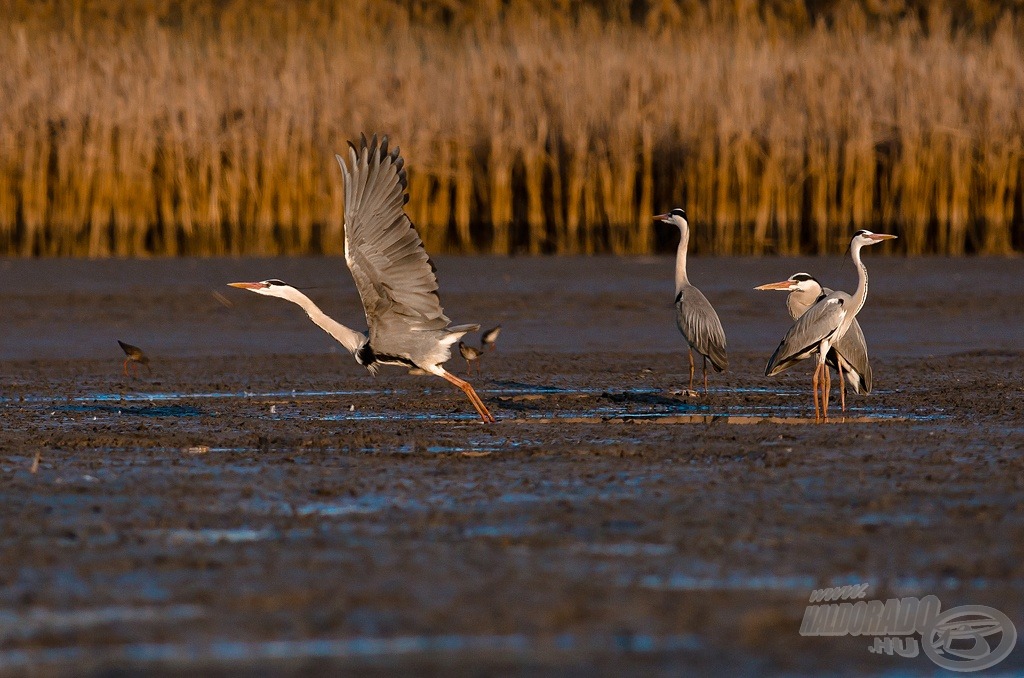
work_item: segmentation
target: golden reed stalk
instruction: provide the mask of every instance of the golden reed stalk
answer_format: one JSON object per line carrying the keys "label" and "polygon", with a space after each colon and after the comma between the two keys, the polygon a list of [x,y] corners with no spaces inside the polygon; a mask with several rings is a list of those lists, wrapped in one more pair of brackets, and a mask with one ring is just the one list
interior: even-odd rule
{"label": "golden reed stalk", "polygon": [[410,211],[431,251],[510,253],[646,253],[666,244],[650,215],[684,205],[695,223],[693,248],[720,254],[839,252],[855,228],[897,231],[907,253],[1008,253],[1024,247],[1024,22],[995,1],[975,0],[967,17],[954,3],[836,2],[828,17],[811,17],[804,2],[526,1],[519,3],[411,0],[334,2],[329,0],[3,0],[0,31],[0,254],[30,256],[263,255],[342,251],[343,195],[333,153],[361,131],[388,132],[410,160]]}

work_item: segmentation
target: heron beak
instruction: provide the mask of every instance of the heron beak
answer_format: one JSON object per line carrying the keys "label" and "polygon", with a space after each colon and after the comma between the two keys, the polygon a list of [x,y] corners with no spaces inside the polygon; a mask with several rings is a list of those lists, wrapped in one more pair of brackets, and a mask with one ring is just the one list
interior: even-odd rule
{"label": "heron beak", "polygon": [[670,214],[665,214],[655,215],[651,218],[655,221],[659,221],[666,222],[670,220]]}
{"label": "heron beak", "polygon": [[793,287],[793,282],[789,280],[784,280],[777,282],[761,285],[754,288],[756,290],[776,290],[789,291]]}
{"label": "heron beak", "polygon": [[867,237],[874,241],[882,241],[886,240],[895,239],[899,236],[887,234],[872,234]]}
{"label": "heron beak", "polygon": [[258,282],[235,282],[227,284],[230,286],[243,289],[254,290],[262,289],[267,286],[263,284]]}

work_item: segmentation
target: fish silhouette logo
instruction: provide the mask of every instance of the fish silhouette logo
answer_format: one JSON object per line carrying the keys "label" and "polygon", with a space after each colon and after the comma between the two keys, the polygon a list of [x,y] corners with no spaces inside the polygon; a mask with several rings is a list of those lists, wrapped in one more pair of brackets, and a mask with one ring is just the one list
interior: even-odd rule
{"label": "fish silhouette logo", "polygon": [[939,667],[958,672],[974,672],[994,666],[1008,656],[1015,646],[1017,637],[1016,628],[1010,619],[1000,611],[990,607],[979,605],[965,605],[949,609],[936,616],[930,627],[922,632],[922,644],[925,654]]}

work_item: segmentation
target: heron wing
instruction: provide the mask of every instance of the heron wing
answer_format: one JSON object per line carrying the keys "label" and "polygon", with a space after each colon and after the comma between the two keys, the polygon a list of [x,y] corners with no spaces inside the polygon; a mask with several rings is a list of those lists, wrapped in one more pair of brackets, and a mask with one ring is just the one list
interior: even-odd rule
{"label": "heron wing", "polygon": [[803,314],[790,328],[768,362],[765,371],[766,376],[771,376],[784,370],[815,352],[823,339],[832,336],[838,328],[846,313],[846,305],[850,298],[848,294],[841,292],[835,292],[822,298]]}
{"label": "heron wing", "polygon": [[399,148],[388,151],[388,138],[384,136],[379,145],[375,134],[371,141],[361,136],[359,149],[349,142],[350,169],[340,155],[336,156],[342,170],[345,189],[345,257],[363,304],[371,341],[388,327],[401,326],[411,330],[434,330],[446,328],[450,322],[444,313],[439,300],[435,270],[411,221],[405,213],[407,178]]}
{"label": "heron wing", "polygon": [[844,361],[843,369],[848,378],[848,381],[857,393],[865,394],[870,393],[872,376],[866,340],[858,322],[855,318],[846,333],[834,343],[834,349]]}
{"label": "heron wing", "polygon": [[709,301],[697,288],[687,284],[677,296],[676,304],[677,310],[677,325],[691,347],[710,360],[715,370],[720,371],[728,368],[725,333],[719,318]]}

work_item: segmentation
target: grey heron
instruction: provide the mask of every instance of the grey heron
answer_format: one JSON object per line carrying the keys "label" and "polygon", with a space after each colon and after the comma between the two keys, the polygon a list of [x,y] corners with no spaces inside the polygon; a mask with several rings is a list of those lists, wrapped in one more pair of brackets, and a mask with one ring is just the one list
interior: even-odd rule
{"label": "grey heron", "polygon": [[375,375],[380,365],[396,365],[419,369],[448,381],[463,391],[485,423],[496,421],[470,383],[446,371],[442,366],[451,356],[451,348],[464,334],[480,329],[477,324],[451,325],[440,304],[434,267],[413,224],[402,208],[408,200],[406,170],[398,147],[388,151],[388,137],[384,135],[379,144],[376,134],[369,143],[363,134],[358,148],[349,141],[349,163],[336,154],[343,176],[345,199],[344,219],[345,258],[363,304],[368,333],[357,332],[330,318],[303,293],[277,279],[254,282],[236,282],[229,285],[264,295],[282,298],[301,306],[314,323],[341,343],[359,363]]}
{"label": "grey heron", "polygon": [[[871,370],[866,342],[858,321],[855,318],[847,333],[835,341],[826,359],[826,363],[841,375],[845,375],[845,379],[841,379],[841,409],[845,411],[845,394],[847,382],[852,387],[855,393],[866,394],[871,392]],[[784,280],[755,287],[756,290],[768,290],[789,291],[786,303],[791,318],[795,321],[822,297],[833,293],[833,290],[822,286],[811,274],[799,272]],[[774,376],[794,363],[788,363],[785,367],[779,365],[769,376]]]}
{"label": "grey heron", "polygon": [[689,229],[685,211],[676,207],[671,212],[653,217],[657,220],[677,226],[680,232],[680,240],[677,251],[675,277],[675,302],[677,313],[677,325],[687,342],[690,372],[689,392],[694,394],[693,387],[694,365],[692,351],[696,350],[703,358],[703,375],[705,396],[707,392],[707,364],[709,360],[716,371],[720,372],[727,369],[726,337],[718,315],[704,295],[689,282],[686,269]]}
{"label": "grey heron", "polygon": [[496,348],[496,343],[503,326],[499,325],[483,332],[481,336],[481,348],[485,350],[492,350]]}
{"label": "grey heron", "polygon": [[138,347],[126,343],[120,340],[116,340],[126,356],[123,365],[123,369],[125,376],[130,376],[128,367],[130,363],[133,367],[133,374],[138,377],[139,365],[143,366],[150,372],[149,357]]}
{"label": "grey heron", "polygon": [[[473,346],[466,344],[462,341],[458,341],[458,346],[461,356],[466,360],[467,366],[467,375],[472,375],[472,362],[480,360],[484,351]],[[478,362],[477,367],[477,374],[480,375],[480,366]]]}
{"label": "grey heron", "polygon": [[[868,287],[867,270],[861,259],[861,248],[897,237],[889,234],[876,234],[866,230],[855,232],[850,245],[850,254],[858,273],[858,287],[853,295],[841,291],[833,292],[822,297],[800,316],[789,330],[770,359],[765,370],[766,376],[778,372],[818,351],[817,363],[812,380],[816,421],[823,417],[827,420],[831,375],[825,362],[832,346],[846,334],[866,302]],[[819,416],[819,381],[822,385],[822,404]]]}

